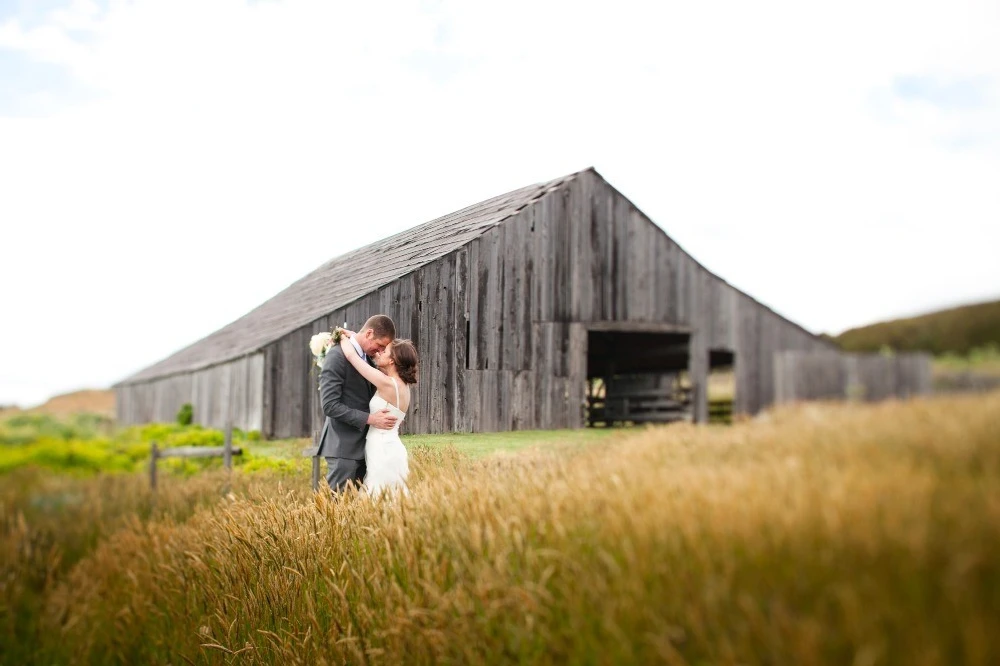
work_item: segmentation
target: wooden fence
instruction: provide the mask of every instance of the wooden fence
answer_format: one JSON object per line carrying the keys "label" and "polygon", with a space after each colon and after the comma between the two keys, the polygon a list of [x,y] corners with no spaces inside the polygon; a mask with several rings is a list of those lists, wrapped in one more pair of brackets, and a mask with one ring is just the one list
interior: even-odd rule
{"label": "wooden fence", "polygon": [[903,398],[930,393],[932,389],[930,355],[921,353],[875,354],[856,354],[831,351],[812,352],[798,351],[783,351],[774,354],[775,404],[805,400],[825,400],[848,399],[873,402],[890,398]]}
{"label": "wooden fence", "polygon": [[303,449],[302,453],[303,457],[308,457],[312,459],[311,480],[312,489],[314,492],[318,491],[321,478],[321,459],[319,455],[320,436],[321,430],[314,430],[312,439],[313,446]]}
{"label": "wooden fence", "polygon": [[222,457],[227,472],[232,472],[232,457],[242,455],[242,448],[232,446],[232,426],[225,430],[224,446],[220,447],[207,447],[193,446],[175,447],[160,449],[156,441],[152,441],[150,467],[150,482],[152,490],[156,491],[158,483],[158,473],[157,468],[158,460],[165,458],[189,458],[212,457]]}

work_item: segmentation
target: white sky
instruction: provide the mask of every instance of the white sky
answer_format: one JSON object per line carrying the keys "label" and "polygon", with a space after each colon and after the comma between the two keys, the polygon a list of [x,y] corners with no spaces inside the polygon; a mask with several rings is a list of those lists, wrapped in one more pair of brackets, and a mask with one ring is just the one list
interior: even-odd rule
{"label": "white sky", "polygon": [[107,386],[232,321],[333,256],[501,192],[593,166],[710,270],[812,331],[836,332],[876,320],[1000,296],[1000,2],[918,2],[529,2],[391,2],[164,0],[108,3],[0,0],[0,278],[4,293],[0,346],[0,403],[32,404],[69,389]]}

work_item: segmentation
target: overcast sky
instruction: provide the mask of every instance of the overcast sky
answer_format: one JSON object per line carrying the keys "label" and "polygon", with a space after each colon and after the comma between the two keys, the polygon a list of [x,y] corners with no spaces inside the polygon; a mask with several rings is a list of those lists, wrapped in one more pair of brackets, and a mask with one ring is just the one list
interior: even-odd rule
{"label": "overcast sky", "polygon": [[34,404],[64,390],[107,386],[232,321],[333,256],[499,193],[593,166],[707,268],[813,332],[835,332],[879,319],[1000,297],[1000,1],[694,2],[501,2],[382,2],[198,0],[120,2],[0,0],[0,205],[3,301],[0,347],[0,403]]}

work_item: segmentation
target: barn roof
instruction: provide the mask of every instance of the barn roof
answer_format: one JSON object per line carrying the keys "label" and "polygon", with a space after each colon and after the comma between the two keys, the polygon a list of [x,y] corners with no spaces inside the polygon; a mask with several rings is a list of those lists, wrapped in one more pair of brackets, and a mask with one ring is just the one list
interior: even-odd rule
{"label": "barn roof", "polygon": [[515,214],[544,195],[574,178],[576,173],[548,182],[529,186],[489,199],[415,227],[330,260],[239,319],[163,360],[123,380],[120,384],[135,383],[210,366],[258,351],[287,334],[364,296],[463,246]]}

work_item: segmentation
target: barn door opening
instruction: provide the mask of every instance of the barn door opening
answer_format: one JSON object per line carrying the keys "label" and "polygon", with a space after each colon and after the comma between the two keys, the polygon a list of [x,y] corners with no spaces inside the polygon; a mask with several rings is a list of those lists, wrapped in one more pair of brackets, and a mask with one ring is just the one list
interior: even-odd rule
{"label": "barn door opening", "polygon": [[731,350],[717,349],[709,350],[708,401],[709,423],[731,424],[735,397],[735,355]]}
{"label": "barn door opening", "polygon": [[587,374],[588,383],[587,410],[587,424],[592,427],[603,427],[644,423],[664,423],[676,421],[690,421],[692,416],[691,387],[687,377],[690,351],[690,334],[680,332],[650,332],[590,330],[588,334]]}

